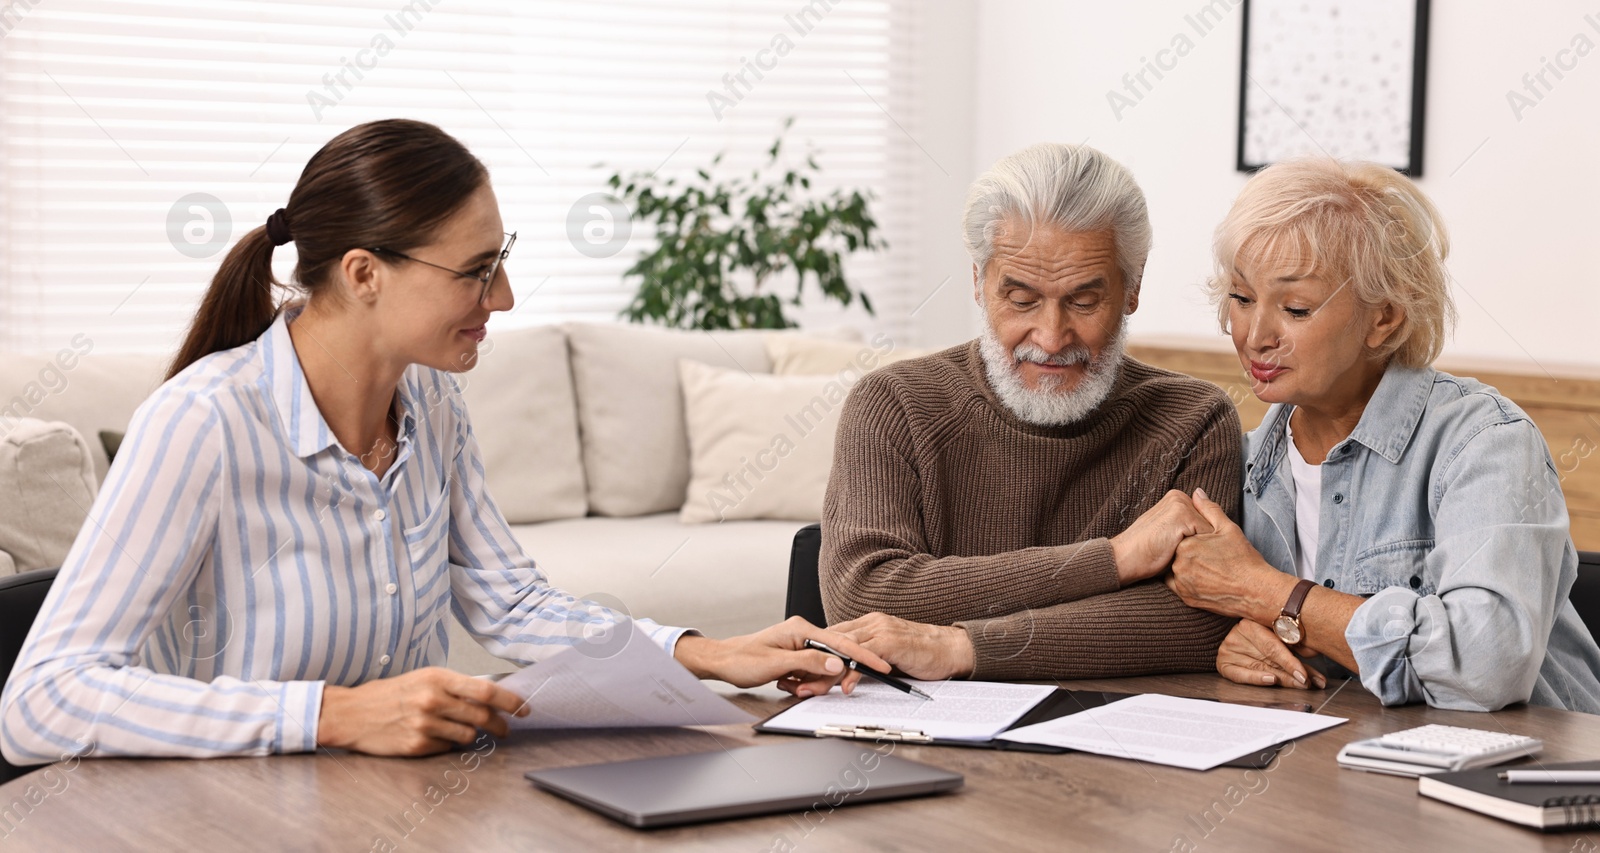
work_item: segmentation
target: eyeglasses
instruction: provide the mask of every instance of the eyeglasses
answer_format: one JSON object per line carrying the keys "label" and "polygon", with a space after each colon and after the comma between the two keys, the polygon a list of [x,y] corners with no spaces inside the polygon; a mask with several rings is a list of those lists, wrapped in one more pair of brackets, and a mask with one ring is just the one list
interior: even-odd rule
{"label": "eyeglasses", "polygon": [[461,277],[478,281],[482,287],[477,299],[480,303],[485,300],[501,265],[507,258],[517,239],[517,232],[505,233],[506,240],[499,254],[485,266],[480,267],[481,272],[465,272],[418,259],[400,252],[380,247],[370,247],[367,251],[383,254],[422,264],[449,272]]}

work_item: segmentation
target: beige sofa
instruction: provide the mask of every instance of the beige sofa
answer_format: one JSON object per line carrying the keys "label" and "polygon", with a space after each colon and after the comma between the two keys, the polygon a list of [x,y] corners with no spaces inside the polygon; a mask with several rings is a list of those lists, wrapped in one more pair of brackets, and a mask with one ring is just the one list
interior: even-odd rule
{"label": "beige sofa", "polygon": [[[488,473],[489,489],[523,545],[558,587],[664,623],[696,627],[716,637],[752,631],[781,619],[790,542],[805,519],[679,523],[691,472],[677,362],[685,359],[756,374],[772,372],[763,332],[704,333],[609,324],[570,324],[497,332],[486,343],[476,369],[459,377]],[[71,539],[31,550],[18,544],[48,527],[58,539],[82,523],[81,512],[109,465],[97,433],[123,430],[137,406],[160,382],[165,362],[156,356],[94,353],[93,342],[81,337],[57,353],[0,354],[0,436],[12,492],[0,495],[0,514],[19,523],[0,527],[0,569],[9,572],[14,551],[23,553],[19,571],[59,563]],[[507,670],[454,625],[450,666],[473,673]],[[49,494],[39,466],[55,466],[54,479],[80,485],[77,495]],[[44,440],[54,448],[50,454],[22,453],[22,444]],[[30,528],[26,512],[46,512],[54,522]],[[73,429],[42,426],[34,421],[61,422]]]}

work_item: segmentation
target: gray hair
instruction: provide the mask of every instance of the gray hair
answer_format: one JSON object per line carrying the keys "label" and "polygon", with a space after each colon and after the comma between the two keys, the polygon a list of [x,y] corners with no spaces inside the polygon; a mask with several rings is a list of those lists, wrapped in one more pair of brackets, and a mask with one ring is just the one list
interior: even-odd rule
{"label": "gray hair", "polygon": [[1022,149],[998,161],[972,184],[967,197],[963,219],[964,244],[981,274],[993,254],[993,241],[1000,223],[1008,217],[1019,217],[1031,227],[1047,224],[1072,232],[1111,230],[1125,287],[1130,293],[1139,283],[1153,238],[1144,194],[1128,170],[1098,150],[1082,145],[1042,143]]}

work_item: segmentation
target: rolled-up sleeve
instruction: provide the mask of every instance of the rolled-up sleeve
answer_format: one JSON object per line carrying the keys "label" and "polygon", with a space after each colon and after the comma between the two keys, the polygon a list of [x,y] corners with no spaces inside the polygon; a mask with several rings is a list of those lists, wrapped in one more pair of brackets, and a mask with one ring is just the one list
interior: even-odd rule
{"label": "rolled-up sleeve", "polygon": [[1378,591],[1355,611],[1345,633],[1365,686],[1387,705],[1424,701],[1439,708],[1488,711],[1530,699],[1544,659],[1558,604],[1575,570],[1567,516],[1558,478],[1540,434],[1527,420],[1489,425],[1470,437],[1437,468],[1429,501],[1435,515],[1435,542],[1425,559],[1425,574],[1434,590],[1391,587]]}

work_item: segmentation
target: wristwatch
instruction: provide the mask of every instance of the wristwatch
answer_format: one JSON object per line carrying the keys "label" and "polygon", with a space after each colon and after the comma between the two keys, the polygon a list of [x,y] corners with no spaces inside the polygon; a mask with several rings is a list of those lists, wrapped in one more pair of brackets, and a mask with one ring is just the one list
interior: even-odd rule
{"label": "wristwatch", "polygon": [[1302,578],[1295,586],[1281,612],[1272,625],[1277,636],[1288,646],[1295,646],[1303,640],[1303,631],[1300,619],[1301,609],[1310,589],[1316,586],[1314,581]]}

